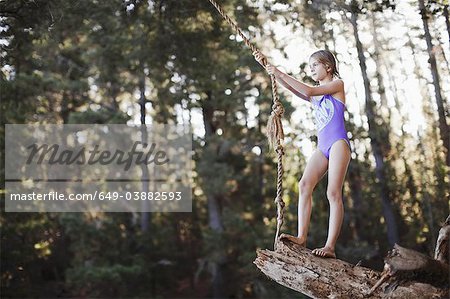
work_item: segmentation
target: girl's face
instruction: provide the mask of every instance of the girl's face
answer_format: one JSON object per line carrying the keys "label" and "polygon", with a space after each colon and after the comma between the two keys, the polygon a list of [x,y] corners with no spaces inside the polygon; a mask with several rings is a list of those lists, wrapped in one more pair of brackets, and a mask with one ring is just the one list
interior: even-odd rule
{"label": "girl's face", "polygon": [[328,70],[327,72],[327,67],[322,63],[317,60],[316,58],[312,57],[309,62],[311,73],[311,77],[316,81],[321,81],[328,76],[329,72]]}

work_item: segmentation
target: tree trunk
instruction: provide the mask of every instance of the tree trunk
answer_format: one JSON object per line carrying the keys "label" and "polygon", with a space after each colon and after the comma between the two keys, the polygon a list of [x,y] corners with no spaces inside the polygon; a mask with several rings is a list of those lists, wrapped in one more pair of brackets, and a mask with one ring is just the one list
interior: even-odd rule
{"label": "tree trunk", "polygon": [[[325,259],[313,255],[309,249],[297,245],[286,239],[278,242],[277,251],[263,250],[257,250],[257,256],[254,263],[263,273],[280,284],[314,298],[444,298],[449,295],[449,283],[448,278],[449,264],[440,260],[430,258],[418,252],[395,245],[394,249],[389,252],[385,260],[385,270],[381,273],[373,270],[336,259]],[[450,215],[441,231],[442,235],[441,242],[444,246],[438,244],[440,255],[448,257],[448,251],[450,228]]]}
{"label": "tree trunk", "polygon": [[[148,135],[146,125],[146,110],[145,105],[147,101],[145,95],[145,74],[143,69],[142,71],[139,80],[140,99],[139,100],[140,111],[141,135],[141,142],[144,144],[148,143],[147,140]],[[142,187],[141,192],[149,192],[149,173],[147,165],[145,164],[141,164],[142,174]],[[141,212],[141,229],[143,233],[149,231],[150,216],[149,212]],[[145,205],[148,205],[148,201],[142,201],[141,205],[143,205],[143,210],[145,210]]]}
{"label": "tree trunk", "polygon": [[[217,259],[210,261],[210,271],[212,276],[213,298],[224,298],[223,267],[223,262],[225,259],[225,253],[219,250]],[[209,225],[212,231],[219,235],[222,235],[224,229],[222,220],[222,216],[218,197],[213,194],[207,194],[208,210]],[[216,127],[213,121],[214,109],[211,104],[212,100],[212,95],[211,91],[206,92],[207,98],[202,103],[203,120],[205,132],[205,147],[212,146],[210,139],[216,132]]]}
{"label": "tree trunk", "polygon": [[426,41],[429,59],[435,92],[436,103],[438,108],[439,124],[440,133],[441,139],[446,150],[446,162],[447,166],[450,166],[450,134],[446,120],[445,111],[443,103],[443,99],[441,93],[440,81],[439,76],[437,69],[436,59],[432,44],[431,37],[428,25],[428,21],[427,12],[424,4],[424,0],[419,0],[419,7],[424,29],[424,33]]}
{"label": "tree trunk", "polygon": [[365,106],[369,127],[369,136],[371,140],[371,145],[376,164],[376,176],[380,190],[383,214],[387,225],[387,233],[389,244],[392,246],[399,241],[396,219],[390,198],[389,191],[385,174],[385,163],[382,148],[382,143],[387,141],[380,138],[380,130],[375,120],[376,114],[375,116],[374,108],[375,104],[372,98],[370,87],[370,82],[367,73],[366,60],[364,54],[363,47],[359,37],[357,22],[357,12],[352,11],[350,21],[352,25],[362,74],[365,91]]}
{"label": "tree trunk", "polygon": [[[434,218],[433,211],[431,205],[432,190],[428,190],[428,183],[429,177],[426,175],[429,170],[430,166],[425,163],[422,163],[419,169],[420,177],[420,186],[422,190],[421,193],[422,200],[419,201],[420,207],[423,212],[424,218],[429,229],[431,240],[432,245],[436,239],[435,235],[434,222]],[[420,135],[419,140],[418,148],[423,161],[427,161],[427,156],[425,151],[425,147],[423,139]]]}

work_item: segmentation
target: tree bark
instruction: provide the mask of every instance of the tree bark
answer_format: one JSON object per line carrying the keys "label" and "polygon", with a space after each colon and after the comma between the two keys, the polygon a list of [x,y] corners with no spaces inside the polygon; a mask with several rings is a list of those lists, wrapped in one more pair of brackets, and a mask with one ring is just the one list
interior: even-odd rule
{"label": "tree bark", "polygon": [[433,80],[433,84],[435,91],[435,95],[437,107],[438,107],[439,125],[441,139],[446,150],[446,162],[447,166],[450,166],[450,134],[446,119],[445,112],[442,95],[441,94],[440,79],[438,74],[435,54],[433,50],[433,46],[429,29],[428,22],[427,12],[424,4],[424,0],[419,0],[419,7],[424,29],[424,33],[427,46],[429,57],[429,61]]}
{"label": "tree bark", "polygon": [[389,244],[392,246],[399,241],[396,219],[389,194],[389,190],[385,173],[385,164],[382,147],[382,143],[387,141],[381,139],[378,126],[375,120],[376,116],[374,109],[375,103],[372,98],[370,87],[370,82],[368,78],[367,71],[366,61],[362,44],[359,37],[357,22],[357,12],[352,10],[351,13],[350,23],[352,24],[361,70],[365,91],[365,106],[369,127],[369,136],[371,140],[371,145],[376,165],[376,177],[377,177],[380,190],[383,214],[387,225],[387,232]]}
{"label": "tree bark", "polygon": [[435,254],[434,258],[439,261],[448,265],[449,263],[449,259],[450,237],[450,215],[449,215],[446,220],[443,227],[440,229],[438,238],[435,250]]}
{"label": "tree bark", "polygon": [[396,244],[393,250],[390,251],[385,259],[385,272],[389,272],[390,276],[395,276],[394,280],[405,279],[413,279],[420,282],[430,284],[437,287],[442,287],[448,284],[449,265],[447,264],[410,249],[404,248]]}
{"label": "tree bark", "polygon": [[[264,250],[257,250],[257,256],[254,263],[263,273],[280,284],[314,298],[444,298],[449,295],[449,283],[448,279],[449,267],[448,263],[428,257],[418,252],[395,245],[394,249],[389,252],[385,260],[385,270],[381,273],[373,270],[336,259],[325,259],[313,255],[309,249],[297,245],[287,240],[280,240],[276,251]],[[450,215],[442,230],[446,232],[445,237],[446,250],[440,252],[448,257],[448,244],[450,229]]]}
{"label": "tree bark", "polygon": [[326,259],[317,257],[311,253],[311,250],[298,246],[287,240],[278,241],[277,249],[275,252],[267,250],[257,250],[257,259],[253,262],[263,273],[280,284],[314,298],[362,298],[364,293],[368,293],[372,285],[374,285],[380,276],[380,273],[367,268],[352,265],[346,262],[336,259]]}

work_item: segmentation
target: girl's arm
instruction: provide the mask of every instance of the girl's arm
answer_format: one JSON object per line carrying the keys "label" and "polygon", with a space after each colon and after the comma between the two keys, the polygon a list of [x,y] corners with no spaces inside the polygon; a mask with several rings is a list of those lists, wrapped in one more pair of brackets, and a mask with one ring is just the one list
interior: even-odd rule
{"label": "girl's arm", "polygon": [[295,95],[304,100],[309,101],[310,101],[310,98],[304,94],[295,89],[290,85],[281,77],[277,77],[277,79],[281,84]]}
{"label": "girl's arm", "polygon": [[269,64],[263,65],[263,60],[267,61],[264,55],[258,51],[255,51],[253,54],[258,62],[264,67],[265,67],[269,74],[274,74],[277,80],[285,87],[299,97],[305,100],[310,101],[312,96],[328,94],[332,95],[338,92],[343,92],[344,88],[344,84],[342,80],[334,80],[328,83],[318,86],[310,86],[301,82],[286,74],[277,69],[275,66]]}
{"label": "girl's arm", "polygon": [[273,72],[276,78],[284,85],[283,82],[291,87],[288,89],[297,95],[300,94],[304,96],[303,99],[310,100],[310,96],[314,96],[328,94],[334,94],[343,91],[344,85],[343,81],[339,79],[340,80],[334,80],[328,83],[318,86],[310,86],[299,81],[277,69],[278,68],[274,67]]}
{"label": "girl's arm", "polygon": [[[297,96],[307,101],[310,101],[309,97],[302,93],[298,90],[294,88],[280,76],[275,76],[278,81],[286,88]],[[274,72],[276,68],[273,66],[267,63],[266,66],[263,62],[263,61],[267,62],[266,58],[262,53],[257,50],[258,51],[256,51],[252,53],[257,61],[267,70],[269,74],[274,74]]]}

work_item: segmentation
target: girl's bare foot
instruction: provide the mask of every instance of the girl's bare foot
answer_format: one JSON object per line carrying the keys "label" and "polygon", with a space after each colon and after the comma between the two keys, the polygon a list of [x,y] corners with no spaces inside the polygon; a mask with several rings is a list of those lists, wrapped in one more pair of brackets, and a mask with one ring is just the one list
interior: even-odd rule
{"label": "girl's bare foot", "polygon": [[296,237],[288,234],[284,234],[284,233],[280,235],[279,239],[285,239],[289,240],[294,243],[302,247],[306,247],[306,238],[300,237]]}
{"label": "girl's bare foot", "polygon": [[311,252],[317,256],[327,258],[336,258],[336,256],[334,251],[332,248],[325,246],[324,247],[315,249]]}

